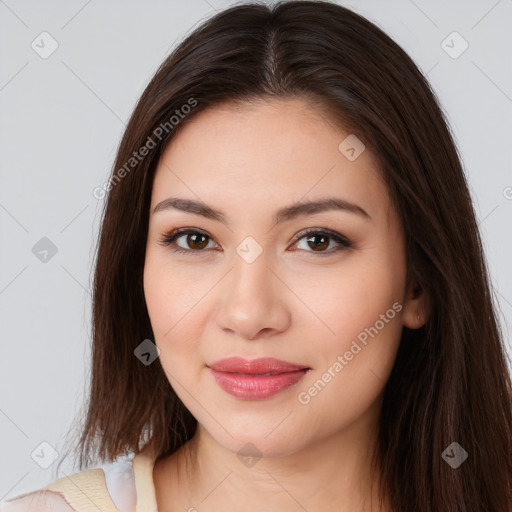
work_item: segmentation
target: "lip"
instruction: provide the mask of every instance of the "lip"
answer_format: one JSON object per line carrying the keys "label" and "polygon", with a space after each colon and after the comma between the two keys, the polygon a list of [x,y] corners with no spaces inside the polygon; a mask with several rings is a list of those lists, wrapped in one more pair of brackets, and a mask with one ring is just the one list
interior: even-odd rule
{"label": "lip", "polygon": [[298,383],[311,368],[272,358],[261,358],[249,361],[239,357],[232,357],[217,361],[207,366],[210,370],[218,385],[225,391],[238,398],[249,400],[255,400],[268,398]]}

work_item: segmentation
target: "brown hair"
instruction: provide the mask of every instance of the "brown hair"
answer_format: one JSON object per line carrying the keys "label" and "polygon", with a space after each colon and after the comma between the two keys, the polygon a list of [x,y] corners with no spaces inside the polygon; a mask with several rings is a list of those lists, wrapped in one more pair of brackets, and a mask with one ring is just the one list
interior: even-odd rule
{"label": "brown hair", "polygon": [[[236,5],[215,15],[186,37],[159,68],[136,105],[119,147],[103,217],[95,266],[91,390],[78,444],[81,470],[94,461],[111,461],[123,454],[138,452],[150,441],[159,458],[173,453],[194,435],[197,423],[170,386],[158,359],[148,367],[134,356],[134,350],[144,339],[154,339],[144,300],[143,273],[152,183],[159,156],[179,128],[204,109],[221,102],[250,101],[255,99],[301,97],[325,106],[332,118],[358,136],[377,157],[391,197],[404,225],[408,274],[427,295],[432,308],[425,326],[417,330],[404,329],[394,368],[385,388],[378,443],[378,458],[383,477],[381,489],[395,512],[512,511],[512,388],[481,241],[467,183],[448,124],[428,82],[405,52],[374,24],[344,7],[324,1],[286,1],[271,7],[256,3]],[[469,453],[469,458],[455,470],[441,458],[444,450],[455,441]],[[151,138],[152,144],[145,157],[130,160]]]}

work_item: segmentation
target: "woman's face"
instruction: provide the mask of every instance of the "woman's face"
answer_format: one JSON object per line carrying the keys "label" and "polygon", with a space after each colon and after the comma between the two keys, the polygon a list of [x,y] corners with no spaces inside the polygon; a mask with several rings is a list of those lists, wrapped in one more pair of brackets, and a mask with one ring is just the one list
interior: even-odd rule
{"label": "woman's face", "polygon": [[[335,127],[303,100],[294,99],[263,102],[237,109],[229,106],[207,109],[181,128],[162,156],[154,179],[144,273],[145,297],[161,363],[174,390],[207,433],[219,443],[235,453],[251,442],[257,453],[267,456],[287,455],[358,424],[362,429],[377,417],[381,395],[393,365],[404,323],[414,329],[419,303],[406,288],[406,263],[402,227],[379,174],[374,156],[349,134]],[[213,371],[214,363],[232,357],[247,359],[274,358],[297,366],[293,368],[281,366],[225,366],[222,371]],[[291,210],[287,208],[327,199],[346,207]],[[161,241],[175,230],[185,228],[193,233],[180,234],[168,245]],[[169,197],[182,201],[171,206]]]}

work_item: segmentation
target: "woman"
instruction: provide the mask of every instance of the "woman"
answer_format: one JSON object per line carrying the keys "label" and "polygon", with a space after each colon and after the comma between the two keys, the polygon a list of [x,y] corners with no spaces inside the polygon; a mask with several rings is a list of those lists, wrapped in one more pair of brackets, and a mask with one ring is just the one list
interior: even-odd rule
{"label": "woman", "polygon": [[[432,90],[410,58],[376,26],[346,8],[327,2],[292,1],[275,5],[245,4],[222,11],[193,32],[161,66],[138,102],[120,146],[108,190],[95,271],[93,368],[88,410],[78,444],[82,471],[3,504],[0,510],[183,510],[216,511],[243,504],[245,510],[447,511],[510,511],[512,507],[512,388],[471,198],[451,134]],[[106,463],[102,468],[83,470],[95,461]],[[116,460],[131,453],[134,460]]]}

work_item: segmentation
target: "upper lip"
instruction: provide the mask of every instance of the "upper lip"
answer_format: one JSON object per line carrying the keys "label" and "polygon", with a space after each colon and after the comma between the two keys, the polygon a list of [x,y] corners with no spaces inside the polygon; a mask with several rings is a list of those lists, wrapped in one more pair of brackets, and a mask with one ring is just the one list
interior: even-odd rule
{"label": "upper lip", "polygon": [[306,369],[310,369],[303,365],[299,365],[273,358],[260,358],[252,360],[247,360],[240,357],[231,357],[229,358],[222,359],[208,365],[207,366],[213,370],[231,373],[239,373],[248,374],[283,373],[292,372]]}

